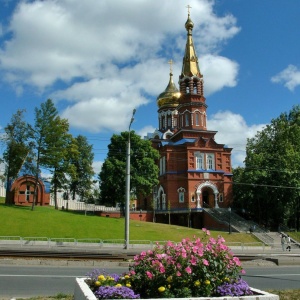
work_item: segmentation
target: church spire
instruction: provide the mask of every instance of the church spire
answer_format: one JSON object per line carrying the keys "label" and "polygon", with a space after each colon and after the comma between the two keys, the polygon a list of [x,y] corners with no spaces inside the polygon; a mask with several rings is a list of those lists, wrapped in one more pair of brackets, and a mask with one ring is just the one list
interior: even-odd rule
{"label": "church spire", "polygon": [[188,6],[188,18],[185,24],[185,27],[187,31],[187,40],[183,60],[182,71],[179,77],[179,84],[181,96],[179,100],[178,113],[179,122],[178,129],[191,130],[206,130],[206,110],[207,106],[205,102],[203,76],[200,72],[197,56],[192,37],[192,32],[194,25],[190,17],[190,6]]}
{"label": "church spire", "polygon": [[183,60],[182,70],[181,77],[189,76],[188,77],[196,76],[201,78],[202,76],[199,69],[198,60],[195,49],[192,36],[192,32],[194,25],[190,17],[190,8],[191,8],[188,4],[187,9],[188,7],[188,18],[185,24],[185,27],[187,31],[187,39],[184,57]]}

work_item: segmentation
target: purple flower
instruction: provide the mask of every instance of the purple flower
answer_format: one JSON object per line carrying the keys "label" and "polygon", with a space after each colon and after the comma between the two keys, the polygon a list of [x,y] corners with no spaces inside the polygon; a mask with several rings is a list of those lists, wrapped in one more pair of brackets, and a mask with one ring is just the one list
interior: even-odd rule
{"label": "purple flower", "polygon": [[222,296],[233,296],[231,297],[237,296],[252,295],[253,293],[250,288],[248,284],[243,280],[242,279],[238,279],[237,281],[229,283],[226,283],[222,285],[217,288],[217,295]]}
{"label": "purple flower", "polygon": [[139,294],[135,294],[133,290],[129,288],[124,286],[120,287],[108,286],[101,286],[94,292],[95,296],[99,299],[139,299],[140,297],[140,295]]}

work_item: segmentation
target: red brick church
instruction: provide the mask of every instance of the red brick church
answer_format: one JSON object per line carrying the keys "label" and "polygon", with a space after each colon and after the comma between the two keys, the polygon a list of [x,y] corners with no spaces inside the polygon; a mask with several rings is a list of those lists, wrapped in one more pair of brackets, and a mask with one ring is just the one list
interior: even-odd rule
{"label": "red brick church", "polygon": [[[207,128],[207,106],[204,94],[204,81],[199,66],[196,52],[193,41],[192,32],[194,25],[188,13],[188,18],[185,24],[187,38],[181,73],[179,77],[179,90],[173,82],[172,65],[171,61],[170,79],[165,91],[160,94],[157,99],[158,111],[158,128],[153,134],[148,135],[154,147],[159,150],[160,155],[159,166],[160,171],[159,178],[159,185],[155,188],[153,204],[154,219],[158,222],[201,228],[209,222],[209,217],[205,212],[205,208],[224,208],[229,207],[232,200],[232,188],[231,149],[222,144],[218,144],[215,139],[216,132]],[[148,206],[152,199],[148,199]]]}

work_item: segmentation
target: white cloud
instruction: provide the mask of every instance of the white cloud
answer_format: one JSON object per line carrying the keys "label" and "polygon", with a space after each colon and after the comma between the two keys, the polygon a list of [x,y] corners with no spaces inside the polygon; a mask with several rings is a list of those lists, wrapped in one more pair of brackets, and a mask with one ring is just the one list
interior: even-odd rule
{"label": "white cloud", "polygon": [[205,95],[209,95],[214,93],[220,90],[225,87],[232,87],[236,86],[237,82],[236,78],[238,74],[239,69],[239,65],[235,62],[228,59],[224,57],[218,56],[206,55],[201,58],[202,70],[203,75],[204,73],[205,87]]}
{"label": "white cloud", "polygon": [[103,162],[101,161],[94,161],[93,164],[93,169],[95,173],[96,176],[99,174],[102,168]]}
{"label": "white cloud", "polygon": [[149,133],[153,133],[154,132],[156,128],[155,128],[152,126],[146,126],[142,128],[136,132],[136,133],[142,137],[142,138],[147,137],[148,132]]}
{"label": "white cloud", "polygon": [[216,142],[221,144],[225,144],[229,147],[233,148],[232,155],[232,163],[233,167],[243,165],[243,160],[244,162],[246,152],[245,151],[247,139],[254,137],[257,131],[261,131],[266,124],[256,124],[249,126],[241,115],[228,111],[221,111],[211,116],[211,117],[208,121],[208,127],[214,131],[218,131],[215,137]]}
{"label": "white cloud", "polygon": [[[132,109],[148,103],[166,88],[168,81],[168,68],[167,61],[172,58],[175,62],[174,67],[174,80],[180,74],[182,58],[186,39],[186,32],[184,25],[187,17],[186,4],[192,5],[191,17],[195,24],[193,36],[200,62],[200,68],[205,77],[205,94],[209,95],[226,87],[235,87],[239,68],[237,63],[227,58],[218,55],[222,45],[237,34],[240,30],[236,25],[236,19],[231,15],[218,16],[213,12],[214,0],[192,0],[188,3],[184,3],[180,0],[167,0],[163,2],[147,0],[84,0],[62,0],[58,1],[46,0],[36,0],[34,1],[21,1],[11,18],[8,37],[0,50],[0,67],[3,73],[3,78],[15,88],[17,94],[21,95],[24,88],[30,86],[40,92],[47,91],[47,95],[51,94],[54,101],[68,101],[68,106],[62,112],[62,116],[68,118],[71,127],[95,132],[111,130],[118,131],[126,128]],[[118,124],[109,116],[113,115],[118,119]],[[58,91],[56,83],[60,83]]]}
{"label": "white cloud", "polygon": [[276,75],[271,78],[271,81],[274,83],[283,83],[285,87],[287,87],[290,91],[294,91],[295,88],[300,85],[300,71],[297,67],[293,65],[289,65],[288,67]]}

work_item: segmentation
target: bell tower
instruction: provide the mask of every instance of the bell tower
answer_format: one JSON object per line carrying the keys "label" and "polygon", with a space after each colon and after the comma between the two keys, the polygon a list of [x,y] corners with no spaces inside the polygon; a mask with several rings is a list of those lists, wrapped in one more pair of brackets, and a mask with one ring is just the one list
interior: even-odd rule
{"label": "bell tower", "polygon": [[190,17],[190,13],[188,10],[188,18],[185,24],[185,27],[187,31],[187,38],[184,56],[183,58],[182,71],[179,77],[179,82],[181,97],[179,102],[178,111],[179,122],[178,127],[182,129],[206,130],[206,112],[207,106],[205,102],[203,83],[203,76],[200,71],[198,60],[192,36],[192,32],[194,25]]}

